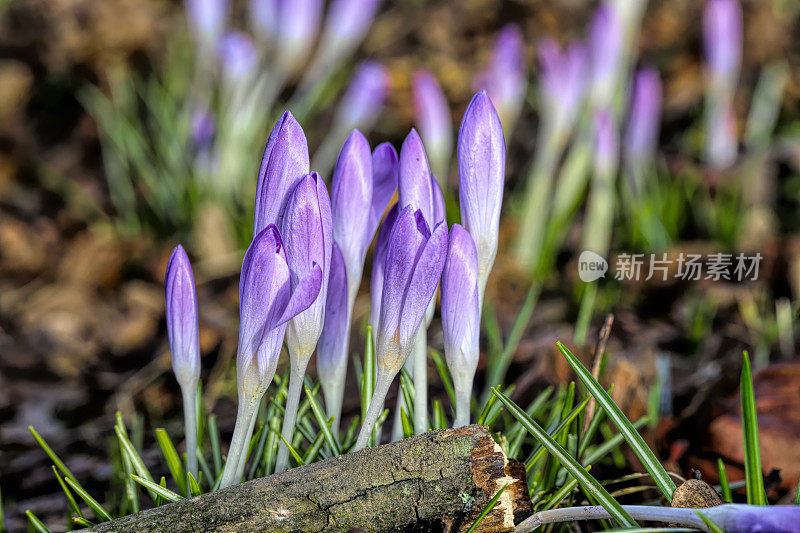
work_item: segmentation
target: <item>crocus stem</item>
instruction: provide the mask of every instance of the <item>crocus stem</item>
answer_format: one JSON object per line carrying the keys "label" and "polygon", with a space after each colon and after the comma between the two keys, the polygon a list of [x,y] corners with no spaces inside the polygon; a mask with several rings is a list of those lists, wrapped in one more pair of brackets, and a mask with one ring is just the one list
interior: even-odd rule
{"label": "crocus stem", "polygon": [[352,451],[357,451],[366,447],[378,418],[383,410],[384,402],[390,385],[396,373],[390,377],[379,372],[376,382],[375,389],[365,416],[355,445]]}
{"label": "crocus stem", "polygon": [[197,433],[196,386],[190,385],[181,387],[183,403],[185,427],[186,457],[187,455],[187,472],[192,474],[196,479],[198,475],[197,450]]}
{"label": "crocus stem", "polygon": [[469,425],[470,421],[470,407],[472,388],[472,379],[469,379],[469,384],[456,385],[455,395],[456,397],[456,414],[453,426],[455,428]]}
{"label": "crocus stem", "polygon": [[241,474],[237,477],[240,462],[245,463],[247,459],[241,456],[246,452],[246,448],[250,439],[255,420],[255,411],[260,401],[261,395],[251,396],[244,398],[240,395],[234,432],[226,461],[225,467],[220,484],[220,488],[224,488],[238,483],[241,478]]}
{"label": "crocus stem", "polygon": [[[398,388],[395,413],[391,437],[392,443],[402,439],[404,435],[402,425],[401,409],[405,406],[405,400],[402,393],[402,389]],[[409,376],[413,378],[414,362],[413,358],[408,358],[405,363],[404,367]],[[407,411],[407,417],[409,414]]]}
{"label": "crocus stem", "polygon": [[[282,436],[285,441],[291,443],[294,433],[297,413],[303,386],[303,381],[309,359],[308,357],[292,357],[290,376],[282,428]],[[274,473],[279,473],[283,472],[287,469],[289,452],[288,448],[282,440],[279,446]]]}
{"label": "crocus stem", "polygon": [[325,403],[326,413],[329,418],[333,416],[333,421],[331,431],[337,436],[340,430],[341,415],[346,374],[347,361],[344,359],[333,372],[333,376],[329,379],[321,381]]}
{"label": "crocus stem", "polygon": [[[602,506],[584,506],[555,509],[543,511],[536,513],[519,524],[515,530],[516,533],[527,533],[535,530],[541,525],[561,522],[581,520],[598,520],[611,518],[610,514]],[[687,508],[677,508],[653,506],[622,505],[623,509],[629,513],[635,520],[667,522],[678,525],[696,527],[708,532],[707,527],[700,517],[696,514],[695,509]]]}
{"label": "crocus stem", "polygon": [[415,434],[420,435],[428,430],[428,419],[427,406],[428,402],[427,393],[427,332],[424,323],[418,330],[416,335],[412,354],[414,371],[413,371],[415,395],[414,400],[414,426]]}
{"label": "crocus stem", "polygon": [[254,405],[247,428],[246,437],[242,443],[236,470],[236,475],[235,479],[237,484],[241,481],[247,464],[249,447],[255,424],[257,419],[258,407],[260,403],[260,398]]}

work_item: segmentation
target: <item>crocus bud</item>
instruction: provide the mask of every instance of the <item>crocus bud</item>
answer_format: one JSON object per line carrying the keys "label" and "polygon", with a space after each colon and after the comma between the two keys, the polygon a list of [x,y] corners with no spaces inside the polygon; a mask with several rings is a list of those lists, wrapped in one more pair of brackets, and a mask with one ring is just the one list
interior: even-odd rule
{"label": "crocus bud", "polygon": [[434,224],[438,224],[440,222],[446,221],[446,207],[443,195],[442,190],[435,176],[431,176],[433,196],[433,203],[434,207],[433,211],[434,219]]}
{"label": "crocus bud", "polygon": [[190,29],[194,37],[201,47],[213,49],[213,46],[221,36],[226,26],[228,6],[227,0],[186,0],[186,7]]}
{"label": "crocus bud", "polygon": [[541,67],[539,96],[540,100],[540,107],[547,130],[544,134],[558,136],[560,145],[565,144],[581,109],[588,83],[588,54],[584,45],[576,43],[571,45],[562,51],[554,39],[546,38],[539,43],[538,50]]}
{"label": "crocus bud", "polygon": [[625,138],[625,148],[626,158],[630,165],[640,165],[652,159],[658,140],[662,99],[661,81],[657,70],[647,68],[637,72],[634,80],[633,93],[628,120],[628,125]]}
{"label": "crocus bud", "polygon": [[402,367],[412,350],[415,338],[440,279],[446,256],[448,236],[446,224],[439,223],[431,233],[420,210],[413,211],[411,206],[406,206],[398,215],[391,233],[386,253],[385,270],[376,347],[377,372],[376,387],[355,446],[356,450],[363,448],[367,442],[383,405],[390,384]]}
{"label": "crocus bud", "polygon": [[167,267],[165,282],[166,308],[166,319],[173,369],[177,379],[181,386],[196,387],[200,372],[200,359],[197,302],[194,278],[189,260],[182,246],[178,245],[172,254]]}
{"label": "crocus bud", "polygon": [[621,22],[618,15],[611,5],[604,2],[598,8],[593,19],[590,32],[589,45],[590,60],[591,64],[592,96],[596,108],[607,109],[611,104],[617,85],[623,50],[623,36]]}
{"label": "crocus bud", "polygon": [[784,533],[797,532],[800,528],[800,505],[779,505],[763,506],[740,504],[724,504],[702,510],[704,515],[726,532],[735,533],[765,532]]}
{"label": "crocus bud", "polygon": [[453,131],[450,110],[447,100],[437,80],[430,72],[423,70],[415,73],[413,79],[413,91],[415,118],[428,151],[433,172],[446,183],[447,172],[453,148]]}
{"label": "crocus bud", "polygon": [[338,245],[334,241],[332,249],[331,263],[327,291],[324,323],[317,350],[317,368],[325,399],[327,416],[334,417],[334,425],[338,429],[344,388],[344,378],[347,366],[350,323],[350,311],[348,303],[348,289],[347,274],[344,259]]}
{"label": "crocus bud", "polygon": [[254,225],[254,237],[270,224],[281,225],[285,207],[290,195],[302,177],[309,173],[309,160],[307,140],[301,126],[289,111],[285,111],[273,128],[268,139],[260,167],[256,191]]}
{"label": "crocus bud", "polygon": [[441,304],[445,351],[446,360],[451,373],[456,394],[456,416],[454,428],[469,424],[470,404],[473,380],[479,357],[480,304],[478,290],[478,266],[477,251],[473,240],[469,233],[458,224],[454,224],[451,231],[446,261],[442,275]]}
{"label": "crocus bud", "polygon": [[390,143],[382,143],[376,147],[372,155],[373,181],[373,188],[368,229],[365,237],[364,250],[368,248],[389,203],[398,187],[399,171],[399,164],[397,152]]}
{"label": "crocus bud", "polygon": [[476,76],[474,86],[475,90],[485,90],[498,111],[502,123],[505,129],[510,132],[518,116],[525,97],[527,86],[527,72],[525,59],[524,38],[518,26],[514,24],[507,24],[498,35],[489,64],[485,70]]}
{"label": "crocus bud", "polygon": [[459,191],[462,224],[472,236],[477,248],[479,269],[478,273],[479,293],[482,301],[483,292],[497,252],[500,210],[502,202],[505,173],[505,143],[501,123],[490,100],[485,92],[480,92],[474,96],[467,109],[461,123],[458,142]]}
{"label": "crocus bud", "polygon": [[354,130],[345,142],[341,150],[333,173],[331,191],[334,238],[342,252],[350,285],[350,300],[353,301],[361,278],[365,253],[373,191],[372,157],[367,140],[358,130]]}
{"label": "crocus bud", "polygon": [[278,6],[278,16],[277,35],[279,51],[277,58],[279,68],[285,71],[293,71],[303,63],[316,39],[323,8],[322,0],[280,0]]}
{"label": "crocus bud", "polygon": [[383,285],[386,253],[390,235],[399,211],[399,204],[395,204],[389,211],[381,226],[377,237],[373,259],[372,271],[370,281],[370,297],[371,301],[370,316],[370,324],[374,333],[378,331]]}
{"label": "crocus bud", "polygon": [[291,196],[286,208],[283,224],[284,245],[290,271],[291,287],[294,292],[309,276],[319,276],[321,284],[318,297],[310,307],[290,320],[286,335],[290,353],[299,354],[307,358],[313,353],[322,329],[332,250],[332,219],[330,202],[324,181],[313,171],[301,179]]}
{"label": "crocus bud", "polygon": [[597,173],[605,174],[614,173],[618,165],[619,153],[619,137],[613,117],[609,112],[599,112],[596,117],[595,124],[595,132],[594,147],[595,159],[594,161]]}
{"label": "crocus bud", "polygon": [[409,205],[413,206],[414,210],[419,209],[429,227],[433,227],[435,223],[434,214],[434,195],[431,175],[424,147],[416,130],[412,129],[406,138],[400,150],[398,187],[399,199],[399,204],[401,208]]}
{"label": "crocus bud", "polygon": [[379,114],[388,93],[389,81],[388,73],[383,65],[374,61],[365,61],[357,69],[348,88],[343,96],[337,109],[335,121],[337,127],[343,131],[347,131],[358,128],[370,129]]}
{"label": "crocus bud", "polygon": [[258,54],[255,47],[249,37],[243,33],[239,32],[231,32],[224,37],[220,42],[218,49],[219,59],[226,82],[232,85],[239,84],[250,79],[255,72],[258,62]]}
{"label": "crocus bud", "polygon": [[734,85],[738,76],[740,67],[742,50],[742,11],[738,0],[708,0],[705,6],[703,17],[704,48],[710,76],[719,83],[727,86]]}

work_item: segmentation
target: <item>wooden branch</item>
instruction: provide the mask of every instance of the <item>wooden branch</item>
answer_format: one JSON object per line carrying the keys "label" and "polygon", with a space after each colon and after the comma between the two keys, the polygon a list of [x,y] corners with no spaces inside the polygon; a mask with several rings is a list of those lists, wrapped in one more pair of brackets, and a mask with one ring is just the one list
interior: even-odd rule
{"label": "wooden branch", "polygon": [[483,521],[479,531],[513,531],[515,525],[532,514],[524,465],[506,457],[484,426],[474,426],[433,432],[330,459],[193,498],[165,505],[95,526],[91,531],[102,532],[164,531],[169,533],[219,531],[321,532],[360,529],[368,532],[387,531],[465,531],[501,487],[509,485],[491,513]]}

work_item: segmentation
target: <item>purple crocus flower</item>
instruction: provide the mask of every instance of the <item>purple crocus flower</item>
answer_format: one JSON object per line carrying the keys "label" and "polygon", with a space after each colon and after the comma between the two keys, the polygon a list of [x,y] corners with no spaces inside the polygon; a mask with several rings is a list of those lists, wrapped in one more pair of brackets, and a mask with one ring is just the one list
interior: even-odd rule
{"label": "purple crocus flower", "polygon": [[239,32],[231,32],[221,39],[218,48],[219,59],[225,79],[232,84],[236,84],[249,79],[256,69],[258,62],[258,53],[253,43],[246,34]]}
{"label": "purple crocus flower", "polygon": [[624,42],[621,22],[617,13],[609,3],[605,2],[598,7],[591,25],[589,41],[589,50],[591,67],[592,95],[596,108],[607,108],[611,103],[615,92],[622,60]]}
{"label": "purple crocus flower", "polygon": [[485,91],[475,94],[467,109],[460,125],[458,144],[459,191],[462,223],[474,239],[478,254],[478,274],[479,292],[482,302],[484,289],[496,255],[501,207],[505,175],[505,144],[502,126],[495,110]]}
{"label": "purple crocus flower", "polygon": [[742,50],[742,11],[738,0],[707,0],[703,15],[703,32],[705,53],[708,66],[711,76],[718,79],[725,85],[734,84],[739,73]]}
{"label": "purple crocus flower", "polygon": [[386,254],[384,279],[376,346],[377,370],[376,387],[358,437],[355,450],[365,447],[383,405],[389,387],[411,352],[415,338],[440,279],[446,256],[448,237],[446,224],[440,223],[431,232],[420,210],[413,211],[412,206],[406,206],[398,215],[390,235]]}
{"label": "purple crocus flower", "polygon": [[783,505],[761,506],[741,504],[726,504],[702,510],[704,515],[727,532],[738,533],[768,532],[773,533],[795,533],[800,532],[800,505]]}
{"label": "purple crocus flower", "polygon": [[628,120],[628,126],[625,138],[625,146],[626,158],[631,165],[639,165],[652,159],[658,139],[662,99],[661,81],[658,73],[655,69],[645,68],[636,73],[633,88],[633,93]]}
{"label": "purple crocus flower", "polygon": [[477,251],[473,240],[469,233],[458,224],[454,224],[451,231],[447,257],[442,276],[441,305],[446,360],[451,373],[456,394],[456,414],[454,427],[468,425],[470,416],[470,403],[473,381],[479,357],[480,307],[478,288],[478,264]]}
{"label": "purple crocus flower", "polygon": [[280,68],[286,71],[295,70],[306,58],[316,38],[322,14],[323,5],[322,0],[278,0],[278,15],[277,36],[279,51],[277,58]]}
{"label": "purple crocus flower", "polygon": [[446,183],[446,175],[453,149],[453,131],[450,111],[448,103],[443,91],[433,74],[426,70],[422,70],[415,73],[413,79],[413,90],[415,117],[429,154],[434,173]]}
{"label": "purple crocus flower", "polygon": [[240,319],[239,342],[237,353],[237,384],[239,403],[233,438],[220,487],[230,486],[241,479],[246,461],[246,450],[255,422],[255,414],[261,399],[274,376],[288,321],[304,311],[317,299],[321,286],[321,275],[311,275],[292,289],[291,276],[281,235],[275,225],[270,224],[255,237],[245,254],[240,277]]}
{"label": "purple crocus flower", "polygon": [[376,147],[372,155],[373,181],[373,190],[369,221],[364,243],[364,251],[368,248],[391,199],[398,187],[399,175],[399,164],[397,152],[390,143],[385,142]]}
{"label": "purple crocus flower", "polygon": [[[289,322],[286,334],[286,344],[290,355],[291,369],[283,422],[282,435],[286,442],[292,442],[296,417],[306,369],[322,330],[324,317],[332,250],[332,217],[329,197],[324,183],[317,173],[313,172],[301,179],[288,202],[283,220],[283,235],[292,289],[296,291],[307,283],[319,286],[319,294],[309,308],[292,318]],[[281,442],[276,461],[275,472],[284,471],[288,463],[288,448]]]}
{"label": "purple crocus flower", "polygon": [[371,302],[369,323],[375,335],[377,334],[380,315],[380,307],[382,296],[386,253],[390,235],[399,211],[399,204],[396,203],[389,211],[380,227],[377,238],[373,258],[373,262],[372,271],[370,279],[370,296]]}
{"label": "purple crocus flower", "polygon": [[339,246],[334,242],[332,249],[331,263],[327,291],[324,324],[318,343],[317,369],[325,400],[327,416],[334,418],[333,431],[336,435],[339,426],[347,365],[350,324],[350,310],[348,302],[348,284],[345,262]]}
{"label": "purple crocus flower", "polygon": [[561,145],[566,142],[581,108],[588,83],[588,54],[585,46],[575,42],[562,51],[555,39],[547,38],[539,42],[538,51],[541,67],[539,96],[541,109],[547,125],[544,134],[557,136]]}
{"label": "purple crocus flower", "polygon": [[173,370],[181,389],[183,399],[188,472],[198,475],[196,451],[197,447],[196,392],[200,376],[200,355],[197,301],[195,284],[192,269],[188,258],[182,246],[178,245],[172,253],[167,267],[165,280],[166,318]]}
{"label": "purple crocus flower", "polygon": [[527,87],[527,74],[524,45],[524,38],[520,29],[516,24],[508,24],[498,34],[489,64],[485,70],[476,75],[474,85],[476,91],[485,90],[496,107],[502,122],[507,131],[511,131],[524,101]]}
{"label": "purple crocus flower", "polygon": [[281,225],[285,207],[291,193],[297,184],[309,171],[309,160],[307,140],[301,126],[289,111],[286,111],[276,123],[272,130],[268,139],[260,167],[256,191],[254,226],[254,237],[270,224]]}
{"label": "purple crocus flower", "polygon": [[379,114],[388,93],[389,81],[388,73],[383,65],[374,61],[365,61],[357,69],[347,90],[342,98],[337,110],[335,122],[338,128],[347,131],[356,128],[371,128],[372,124]]}
{"label": "purple crocus flower", "polygon": [[208,48],[213,47],[222,34],[226,26],[228,6],[227,0],[186,0],[186,7],[190,29],[195,38],[202,47]]}
{"label": "purple crocus flower", "polygon": [[596,171],[604,174],[613,173],[617,167],[619,156],[619,137],[613,117],[609,112],[599,112],[596,117],[595,128],[594,150]]}
{"label": "purple crocus flower", "polygon": [[401,208],[410,205],[421,211],[426,222],[432,228],[434,224],[434,196],[432,178],[424,146],[421,139],[415,129],[412,129],[406,138],[401,148],[399,162],[399,178],[398,183],[399,203]]}

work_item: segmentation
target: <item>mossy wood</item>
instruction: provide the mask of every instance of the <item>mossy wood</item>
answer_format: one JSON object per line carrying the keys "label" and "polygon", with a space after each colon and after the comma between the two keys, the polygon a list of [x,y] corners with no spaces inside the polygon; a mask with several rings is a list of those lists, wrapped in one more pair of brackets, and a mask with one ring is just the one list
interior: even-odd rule
{"label": "mossy wood", "polygon": [[296,468],[283,473],[255,480],[190,499],[169,504],[95,526],[91,531],[104,532],[165,531],[170,533],[220,531],[316,532],[362,530],[370,532],[387,531],[465,531],[497,491],[505,485],[509,485],[492,511],[481,523],[479,530],[489,532],[513,531],[514,526],[532,513],[523,464],[507,458],[484,426],[474,425],[462,428],[437,431]]}

